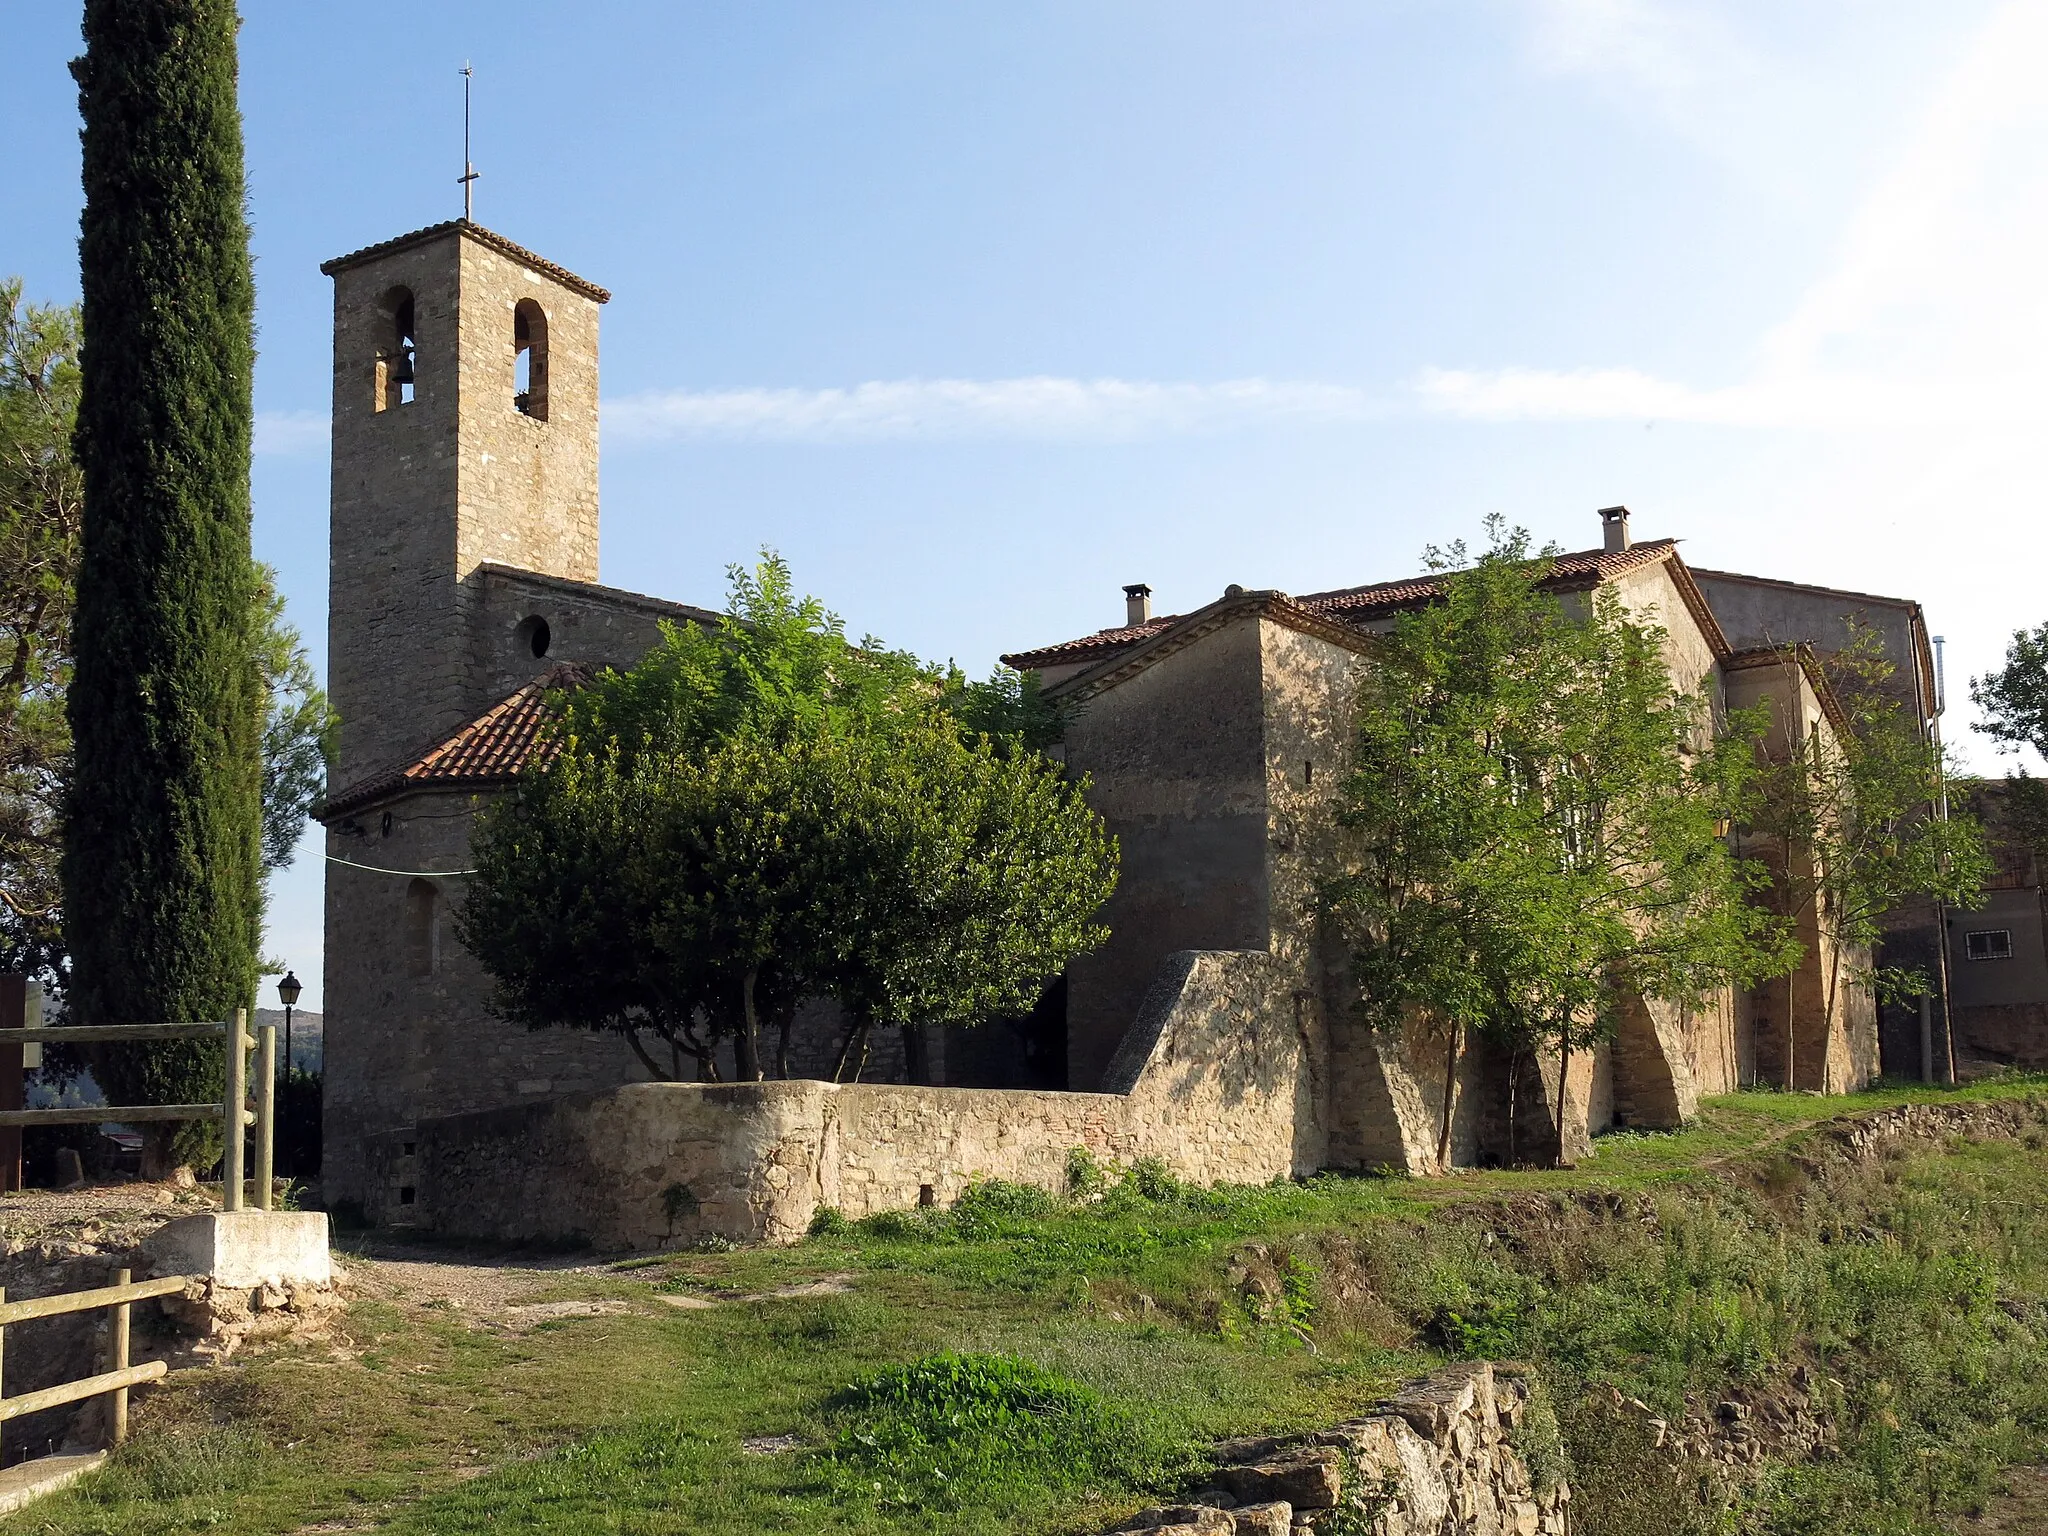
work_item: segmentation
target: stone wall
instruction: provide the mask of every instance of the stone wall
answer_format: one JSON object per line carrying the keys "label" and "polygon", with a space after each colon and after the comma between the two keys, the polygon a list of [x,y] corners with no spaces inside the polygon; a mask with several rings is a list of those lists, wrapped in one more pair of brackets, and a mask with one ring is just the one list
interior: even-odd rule
{"label": "stone wall", "polygon": [[1563,1482],[1541,1488],[1515,1443],[1531,1409],[1531,1386],[1523,1368],[1479,1362],[1448,1367],[1383,1401],[1365,1415],[1311,1435],[1226,1442],[1214,1449],[1217,1465],[1204,1486],[1187,1495],[1185,1503],[1146,1510],[1117,1527],[1117,1536],[1279,1536],[1327,1528],[1368,1529],[1382,1536],[1565,1536],[1571,1493]]}
{"label": "stone wall", "polygon": [[797,1081],[720,1085],[644,1082],[438,1119],[369,1139],[363,1183],[372,1220],[411,1222],[448,1235],[515,1241],[587,1240],[603,1249],[649,1248],[705,1236],[785,1242],[800,1238],[821,1206],[858,1217],[882,1210],[952,1202],[976,1179],[1001,1178],[1061,1191],[1073,1147],[1122,1164],[1154,1156],[1188,1180],[1250,1182],[1311,1172],[1324,1164],[1327,1148],[1310,1059],[1322,1048],[1263,953],[1188,952],[1171,957],[1109,1073],[1115,1091],[1095,1093],[955,1089]]}

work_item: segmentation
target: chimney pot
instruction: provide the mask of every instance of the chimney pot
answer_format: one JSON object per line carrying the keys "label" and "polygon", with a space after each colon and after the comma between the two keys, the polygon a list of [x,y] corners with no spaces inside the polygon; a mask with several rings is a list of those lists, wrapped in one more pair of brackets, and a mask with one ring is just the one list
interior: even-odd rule
{"label": "chimney pot", "polygon": [[1145,583],[1126,584],[1123,589],[1126,601],[1127,627],[1140,625],[1149,621],[1151,617],[1151,588]]}
{"label": "chimney pot", "polygon": [[1603,527],[1603,548],[1606,553],[1617,553],[1625,551],[1632,547],[1628,510],[1624,505],[1599,509]]}

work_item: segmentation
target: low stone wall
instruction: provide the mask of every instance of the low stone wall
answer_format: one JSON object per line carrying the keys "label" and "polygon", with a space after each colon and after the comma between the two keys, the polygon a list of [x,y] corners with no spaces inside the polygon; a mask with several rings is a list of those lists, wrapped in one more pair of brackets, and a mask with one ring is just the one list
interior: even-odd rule
{"label": "low stone wall", "polygon": [[1449,1367],[1385,1400],[1371,1413],[1319,1433],[1282,1439],[1251,1439],[1218,1446],[1212,1485],[1193,1491],[1183,1504],[1150,1509],[1117,1527],[1118,1536],[1281,1536],[1333,1526],[1370,1529],[1379,1536],[1565,1536],[1570,1489],[1562,1482],[1540,1490],[1513,1440],[1529,1411],[1530,1385],[1520,1368],[1477,1363]]}
{"label": "low stone wall", "polygon": [[795,1241],[826,1205],[854,1217],[892,1208],[951,1203],[974,1179],[999,1178],[1062,1190],[1072,1148],[1123,1163],[1154,1156],[1191,1182],[1252,1182],[1315,1171],[1326,1159],[1315,1058],[1319,1048],[1265,953],[1188,951],[1170,957],[1111,1069],[1107,1093],[974,1090],[796,1081],[722,1085],[648,1083],[428,1121],[375,1142],[370,1186],[397,1196],[368,1215],[459,1236],[508,1241],[584,1240],[604,1249],[646,1248],[713,1235],[739,1240]]}

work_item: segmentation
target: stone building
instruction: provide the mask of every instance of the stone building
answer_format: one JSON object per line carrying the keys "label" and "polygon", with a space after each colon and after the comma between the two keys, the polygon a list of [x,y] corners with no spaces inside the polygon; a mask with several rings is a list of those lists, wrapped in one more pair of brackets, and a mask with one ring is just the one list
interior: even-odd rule
{"label": "stone building", "polygon": [[[2010,1069],[2039,1070],[2048,1066],[2048,914],[2039,844],[2042,811],[2038,781],[1978,780],[1956,784],[1953,794],[1984,826],[1995,869],[1977,908],[1944,913],[1954,1039],[1954,1068],[1964,1079]],[[1919,1022],[1914,1009],[1900,1009],[1898,1056],[1917,1065]],[[1939,1030],[1930,1028],[1926,1047],[1932,1055],[1941,1044]]]}
{"label": "stone building", "polygon": [[[453,220],[327,262],[335,291],[329,667],[341,734],[326,824],[326,1198],[454,1227],[499,1199],[476,1180],[525,1189],[503,1163],[574,1124],[603,1141],[611,1103],[674,1128],[723,1189],[808,1158],[850,1206],[955,1190],[977,1168],[1051,1169],[1075,1142],[1166,1157],[1209,1179],[1428,1161],[1443,1067],[1417,1042],[1384,1042],[1351,1023],[1344,959],[1318,930],[1311,899],[1313,856],[1344,758],[1350,698],[1381,629],[1436,590],[1428,577],[1298,596],[1236,588],[1186,615],[1152,617],[1144,587],[1127,588],[1125,622],[1100,633],[1004,658],[1079,706],[1063,749],[1123,847],[1109,942],[1053,984],[1036,1014],[1005,1031],[926,1041],[927,1081],[859,1120],[842,1090],[648,1085],[626,1046],[606,1038],[509,1026],[488,1010],[489,981],[452,935],[475,813],[528,760],[551,690],[643,655],[664,623],[703,622],[705,610],[598,584],[598,322],[606,291],[475,224]],[[1723,706],[1770,698],[1783,730],[1832,729],[1831,701],[1813,661],[1853,615],[1878,622],[1928,730],[1935,721],[1924,623],[1915,604],[1688,568],[1671,540],[1633,543],[1624,509],[1603,512],[1603,546],[1559,560],[1554,583],[1567,594],[1610,586],[1630,609],[1665,626],[1673,675]],[[1768,1000],[1732,995],[1695,1014],[1637,1005],[1615,1045],[1575,1065],[1568,1097],[1572,1143],[1609,1124],[1675,1124],[1704,1093],[1783,1073],[1783,1028],[1768,1027]],[[1852,992],[1824,1019],[1808,977],[1793,988],[1798,1081],[1842,1089],[1868,1079],[1877,1064],[1871,1000]],[[1475,1050],[1466,1061],[1458,1155],[1482,1159],[1501,1150],[1504,1074]],[[726,1225],[757,1235],[794,1216],[786,1177]],[[1523,1085],[1535,1151],[1558,1088],[1554,1067]],[[723,1116],[723,1153],[705,1163],[703,1118]],[[901,1045],[869,1075],[901,1080]],[[647,1235],[643,1212],[619,1216],[617,1230]],[[848,1141],[857,1122],[889,1145]]]}

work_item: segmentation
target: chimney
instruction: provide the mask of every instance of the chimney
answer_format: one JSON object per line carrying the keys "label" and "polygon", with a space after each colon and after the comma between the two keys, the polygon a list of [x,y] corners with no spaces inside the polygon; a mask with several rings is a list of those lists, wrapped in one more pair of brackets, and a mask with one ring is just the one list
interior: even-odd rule
{"label": "chimney", "polygon": [[1624,505],[1599,509],[1603,527],[1603,548],[1606,553],[1619,553],[1632,547],[1628,510]]}
{"label": "chimney", "polygon": [[1127,584],[1123,589],[1126,600],[1127,626],[1137,626],[1148,622],[1151,616],[1151,588],[1145,583]]}

